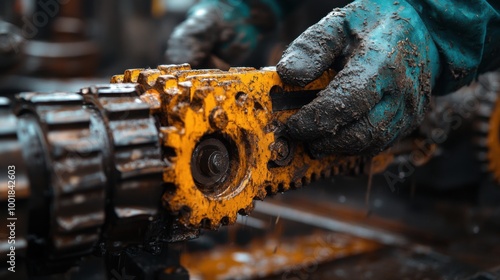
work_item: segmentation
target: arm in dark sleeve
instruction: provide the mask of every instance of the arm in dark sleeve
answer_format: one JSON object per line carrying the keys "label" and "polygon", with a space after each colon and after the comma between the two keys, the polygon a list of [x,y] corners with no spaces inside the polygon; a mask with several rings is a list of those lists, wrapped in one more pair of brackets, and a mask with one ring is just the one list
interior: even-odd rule
{"label": "arm in dark sleeve", "polygon": [[441,71],[433,94],[445,94],[468,84],[476,78],[478,74],[500,68],[500,23],[499,4],[493,4],[495,1],[477,0],[473,1],[469,0],[407,0],[421,16],[439,51],[441,63]]}

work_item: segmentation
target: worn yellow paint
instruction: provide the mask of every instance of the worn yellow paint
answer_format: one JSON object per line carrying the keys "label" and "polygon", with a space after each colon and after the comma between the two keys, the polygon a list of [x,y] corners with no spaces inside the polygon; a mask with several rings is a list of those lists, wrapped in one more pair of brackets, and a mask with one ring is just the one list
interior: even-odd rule
{"label": "worn yellow paint", "polygon": [[[328,177],[332,174],[360,172],[360,166],[365,159],[357,157],[344,157],[332,156],[318,160],[310,157],[301,143],[297,143],[293,158],[286,167],[270,167],[269,163],[273,155],[269,148],[275,140],[276,127],[271,124],[278,122],[284,123],[296,110],[273,112],[270,92],[273,87],[280,86],[284,92],[299,90],[316,90],[325,88],[333,76],[333,72],[328,72],[315,81],[302,88],[284,85],[274,68],[265,68],[258,70],[251,68],[232,68],[228,71],[214,70],[191,70],[189,65],[163,65],[155,69],[132,69],[112,78],[111,82],[140,83],[142,91],[142,99],[151,104],[152,111],[160,121],[166,165],[163,180],[172,187],[162,196],[165,207],[173,213],[179,213],[179,220],[187,226],[217,228],[220,224],[235,223],[238,212],[247,214],[252,208],[254,198],[262,199],[269,193],[285,191],[291,188],[297,188],[320,176]],[[232,163],[229,178],[220,188],[219,192],[205,193],[198,189],[193,179],[190,166],[192,153],[201,138],[208,135],[222,135],[231,142],[237,155]],[[384,162],[382,154],[377,160]]]}

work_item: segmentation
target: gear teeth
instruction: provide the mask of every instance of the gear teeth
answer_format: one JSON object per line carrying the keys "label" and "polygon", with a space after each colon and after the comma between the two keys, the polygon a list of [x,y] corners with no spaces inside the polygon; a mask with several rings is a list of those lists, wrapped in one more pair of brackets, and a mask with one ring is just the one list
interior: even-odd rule
{"label": "gear teeth", "polygon": [[[293,163],[289,162],[283,166],[272,164],[271,156],[277,156],[267,148],[278,139],[277,126],[285,120],[281,116],[288,117],[287,113],[272,112],[272,100],[270,93],[275,87],[284,88],[275,69],[257,70],[253,68],[232,68],[229,72],[215,69],[193,70],[187,65],[161,65],[155,70],[133,69],[124,73],[123,82],[138,82],[142,91],[142,98],[153,105],[155,116],[161,126],[164,167],[163,172],[164,183],[170,186],[164,194],[162,203],[170,211],[179,215],[179,222],[189,228],[207,228],[216,229],[222,224],[235,223],[238,212],[247,214],[251,211],[253,199],[264,199],[266,195],[270,195],[306,185],[320,175],[327,176],[339,173],[339,169],[348,172],[351,167],[356,168],[359,161],[345,157],[341,158],[331,157],[323,163],[309,157],[304,151],[304,147],[298,143],[298,152],[293,142]],[[207,190],[192,175],[192,157],[197,144],[211,138],[219,140],[232,153],[230,178],[217,186],[217,191]],[[330,72],[316,84],[312,84],[311,90],[318,90],[324,87],[332,77]],[[291,148],[282,145],[276,146],[284,149]],[[262,169],[269,165],[269,170]]]}
{"label": "gear teeth", "polygon": [[161,74],[161,71],[156,69],[148,69],[140,72],[137,79],[137,82],[144,87],[143,91],[146,91],[154,87],[158,78]]}
{"label": "gear teeth", "polygon": [[[51,241],[50,255],[54,258],[62,259],[69,254],[76,256],[88,254],[98,240],[100,229],[104,225],[105,210],[105,193],[104,186],[107,182],[103,164],[101,160],[103,147],[98,133],[92,129],[96,124],[92,116],[92,110],[83,106],[83,98],[78,93],[23,93],[18,96],[24,109],[20,117],[24,128],[33,125],[34,115],[38,120],[41,130],[37,136],[49,152],[46,163],[52,171],[49,181],[46,185],[40,187],[53,195],[49,205],[38,210],[51,216],[49,230],[46,237]],[[26,135],[27,139],[34,135]]]}
{"label": "gear teeth", "polygon": [[483,135],[487,135],[489,132],[489,128],[490,130],[489,124],[487,122],[477,121],[474,127],[477,133],[479,133]]}
{"label": "gear teeth", "polygon": [[161,71],[161,75],[175,75],[176,72],[183,71],[191,70],[191,66],[189,64],[185,63],[186,64],[175,65],[177,64],[165,65],[160,65],[156,68]]}
{"label": "gear teeth", "polygon": [[477,155],[477,159],[480,161],[487,161],[488,159],[488,153],[486,152],[478,152]]}
{"label": "gear teeth", "polygon": [[[224,74],[225,72],[221,70],[217,69],[198,69],[196,70],[181,70],[173,73],[177,78],[180,81],[185,81],[189,80],[187,78],[191,76],[208,75],[220,74]],[[209,77],[206,78],[209,79]]]}
{"label": "gear teeth", "polygon": [[487,150],[486,146],[487,148],[488,143],[487,139],[485,137],[481,137],[477,136],[475,137],[474,137],[472,141],[476,145],[479,150],[485,150],[485,153]]}
{"label": "gear teeth", "polygon": [[204,106],[204,101],[207,96],[212,92],[213,92],[213,88],[211,87],[201,87],[203,88],[196,89],[194,92],[192,100],[190,101],[190,105],[192,110],[199,113],[203,110]]}
{"label": "gear teeth", "polygon": [[482,117],[486,119],[489,119],[491,115],[492,109],[492,105],[488,103],[489,104],[480,104],[478,107],[476,112],[477,116]]}
{"label": "gear teeth", "polygon": [[[29,213],[28,202],[32,193],[27,170],[23,158],[23,148],[20,143],[18,134],[19,122],[12,110],[10,100],[5,97],[0,97],[0,167],[2,171],[0,175],[0,206],[2,210],[0,213],[0,219],[5,222],[4,226],[0,228],[0,261],[2,261],[0,268],[7,272],[8,253],[9,255],[11,243],[9,228],[6,226],[11,218],[9,202],[11,188],[15,187],[15,197],[16,203],[14,211],[16,220],[15,229],[16,237],[15,241],[16,255],[16,274],[22,278],[25,271],[25,264],[26,254],[28,242],[27,238],[28,234],[28,217]],[[10,177],[14,175],[14,180]],[[11,185],[13,181],[16,185]]]}
{"label": "gear teeth", "polygon": [[124,75],[115,75],[110,79],[110,83],[124,83]]}
{"label": "gear teeth", "polygon": [[476,113],[476,120],[473,125],[476,132],[475,138],[473,140],[477,147],[476,157],[481,164],[481,169],[485,172],[491,172],[495,181],[500,184],[500,139],[499,135],[500,123],[500,101],[499,97],[500,93],[500,75],[497,71],[480,76],[476,94],[480,94],[478,110]]}
{"label": "gear teeth", "polygon": [[291,182],[289,186],[291,187],[288,189],[298,189],[302,187],[303,185],[302,180],[303,179]]}
{"label": "gear teeth", "polygon": [[[126,221],[131,220],[147,223],[150,218],[158,213],[158,197],[161,197],[163,191],[161,187],[164,164],[161,158],[159,136],[155,121],[150,115],[150,107],[139,98],[137,84],[110,84],[112,85],[95,86],[81,91],[87,104],[94,108],[103,121],[102,130],[108,132],[106,137],[109,141],[111,153],[106,160],[113,168],[108,172],[115,188],[108,190],[112,199],[110,207],[115,224],[122,224]],[[136,69],[126,72],[129,80],[139,75],[140,71]]]}
{"label": "gear teeth", "polygon": [[125,83],[137,83],[140,73],[146,69],[138,68],[140,69],[129,69],[124,72],[124,76],[123,81]]}
{"label": "gear teeth", "polygon": [[184,220],[188,220],[190,218],[192,211],[192,210],[189,206],[185,205],[183,206],[182,206],[177,210],[181,219]]}
{"label": "gear teeth", "polygon": [[[211,220],[207,218],[203,218],[200,222],[199,225],[200,223],[200,228],[204,229],[208,229],[209,230],[214,228],[214,225],[212,225],[212,221]],[[216,227],[218,227],[217,225]]]}

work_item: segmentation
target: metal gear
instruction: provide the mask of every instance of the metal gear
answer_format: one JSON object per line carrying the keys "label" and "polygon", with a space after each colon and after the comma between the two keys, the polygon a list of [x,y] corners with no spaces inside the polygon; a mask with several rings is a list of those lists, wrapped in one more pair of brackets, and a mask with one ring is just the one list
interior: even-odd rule
{"label": "metal gear", "polygon": [[[25,263],[28,244],[27,236],[28,230],[29,202],[31,195],[30,183],[28,177],[26,166],[23,159],[22,152],[22,147],[19,143],[17,129],[19,122],[12,111],[10,99],[4,97],[0,97],[0,166],[1,170],[0,177],[0,206],[2,210],[0,213],[0,219],[6,223],[0,229],[0,257],[1,265],[0,278],[23,279],[27,278]],[[12,253],[15,260],[15,274],[8,270],[8,264],[11,259]],[[11,252],[11,246],[15,246],[15,251]]]}
{"label": "metal gear", "polygon": [[[63,271],[77,263],[80,258],[95,251],[100,241],[104,252],[115,249],[119,250],[128,244],[142,244],[148,232],[148,227],[161,208],[163,162],[161,158],[159,135],[155,119],[150,114],[149,105],[139,99],[137,85],[98,85],[84,89],[79,93],[69,93],[65,92],[49,93],[28,92],[19,94],[12,105],[8,98],[0,97],[0,118],[2,125],[0,129],[0,166],[5,172],[0,177],[0,204],[5,206],[4,220],[15,222],[17,275],[23,280],[29,275],[42,275],[56,271]],[[6,262],[9,257],[9,227],[4,227],[0,232],[0,248]],[[23,270],[25,259],[29,270]],[[7,209],[13,207],[11,218]]]}
{"label": "metal gear", "polygon": [[478,136],[476,140],[478,147],[478,160],[483,163],[483,170],[489,172],[493,175],[495,182],[500,184],[500,97],[500,72],[490,72],[479,77],[478,81],[478,85],[475,90],[474,94],[481,96],[479,106],[476,114],[475,129]]}
{"label": "metal gear", "polygon": [[500,100],[495,101],[495,107],[492,113],[490,124],[490,131],[487,138],[488,148],[488,169],[493,175],[496,182],[500,184],[500,128]]}
{"label": "metal gear", "polygon": [[81,89],[85,104],[94,110],[96,119],[102,120],[93,127],[93,131],[100,134],[101,142],[105,143],[103,159],[106,167],[106,174],[109,179],[106,192],[109,199],[107,203],[107,225],[109,229],[106,236],[107,244],[112,245],[114,240],[127,235],[130,227],[134,226],[141,232],[162,207],[160,198],[163,192],[162,179],[163,162],[161,156],[158,132],[154,118],[150,116],[149,105],[139,99],[137,85],[131,84],[110,85],[99,85]]}
{"label": "metal gear", "polygon": [[212,70],[193,70],[187,65],[162,65],[155,69],[132,69],[112,78],[112,83],[138,83],[141,87],[141,99],[149,103],[154,114],[160,122],[163,139],[164,158],[167,163],[163,177],[168,187],[163,197],[164,206],[173,213],[178,213],[180,221],[187,227],[215,229],[222,225],[235,223],[238,213],[246,214],[251,211],[254,199],[263,199],[266,195],[285,191],[291,188],[298,188],[321,176],[326,177],[344,172],[360,172],[365,159],[357,157],[330,157],[319,160],[309,156],[302,145],[287,138],[283,124],[295,111],[288,108],[281,110],[277,106],[278,102],[273,102],[273,97],[284,98],[285,94],[300,93],[307,96],[307,101],[314,97],[315,93],[327,85],[333,73],[328,73],[304,88],[296,88],[283,85],[274,68],[257,69],[251,68],[232,68],[228,71]]}
{"label": "metal gear", "polygon": [[[92,111],[83,106],[83,97],[75,93],[21,93],[19,97],[19,105],[18,112],[20,141],[27,149],[23,151],[27,162],[31,160],[30,178],[35,179],[32,183],[32,195],[30,219],[30,232],[39,240],[44,240],[30,247],[29,255],[31,259],[50,260],[51,269],[59,265],[63,267],[77,260],[81,256],[89,254],[98,242],[101,228],[105,220],[105,191],[106,179],[101,155],[103,148],[96,131],[91,130],[96,121],[91,119]],[[44,266],[37,266],[38,274],[48,268]]]}
{"label": "metal gear", "polygon": [[[214,229],[235,222],[238,214],[248,214],[253,206],[253,200],[303,186],[316,179],[341,174],[380,173],[392,162],[410,161],[418,165],[433,155],[435,149],[425,149],[424,157],[420,158],[422,135],[417,133],[394,147],[372,158],[337,156],[315,158],[308,153],[305,145],[289,137],[284,122],[300,108],[311,101],[321,89],[327,86],[333,75],[331,71],[305,87],[294,87],[283,84],[274,68],[233,68],[228,71],[212,70],[191,70],[189,65],[163,65],[155,69],[133,69],[112,78],[113,84],[84,88],[78,93],[22,93],[13,100],[15,110],[11,109],[8,99],[0,98],[0,118],[3,125],[0,129],[0,165],[7,166],[14,160],[19,177],[18,212],[24,221],[29,221],[29,228],[18,228],[27,243],[28,274],[38,276],[72,267],[81,256],[99,252],[112,261],[123,253],[124,248],[140,248],[156,254],[164,242],[175,242],[196,237],[200,228]],[[9,241],[3,238],[0,243],[4,249]],[[0,203],[9,202],[2,196]],[[0,175],[0,182],[8,180]]]}

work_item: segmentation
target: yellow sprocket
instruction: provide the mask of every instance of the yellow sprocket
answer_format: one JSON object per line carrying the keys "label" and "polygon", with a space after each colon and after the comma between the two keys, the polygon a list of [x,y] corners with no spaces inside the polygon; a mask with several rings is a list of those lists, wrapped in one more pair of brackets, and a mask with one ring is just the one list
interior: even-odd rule
{"label": "yellow sprocket", "polygon": [[[155,69],[133,69],[112,78],[111,83],[139,83],[142,88],[141,99],[149,103],[161,127],[165,166],[163,178],[167,190],[163,196],[164,206],[173,213],[179,213],[179,220],[186,226],[193,228],[201,227],[215,229],[221,225],[235,223],[238,213],[246,214],[253,208],[253,199],[263,199],[266,195],[300,187],[314,179],[344,172],[359,172],[365,159],[357,157],[343,157],[333,156],[319,160],[311,158],[300,143],[295,143],[281,134],[283,124],[298,108],[276,109],[277,99],[286,98],[287,93],[313,93],[325,88],[333,76],[333,72],[327,72],[320,78],[303,88],[292,87],[283,84],[274,68],[232,68],[228,71],[212,70],[193,70],[186,65],[162,65]],[[212,165],[205,164],[208,158]]]}
{"label": "yellow sprocket", "polygon": [[484,163],[483,170],[491,173],[495,182],[500,184],[500,97],[500,72],[490,72],[479,77],[477,85],[472,93],[479,97],[479,102],[476,114],[475,129],[478,136],[476,140],[479,149],[478,154],[479,161]]}
{"label": "yellow sprocket", "polygon": [[500,98],[498,98],[499,92],[495,94],[497,96],[497,100],[495,101],[493,109],[490,116],[488,125],[487,142],[487,155],[488,169],[492,174],[496,183],[500,183]]}

